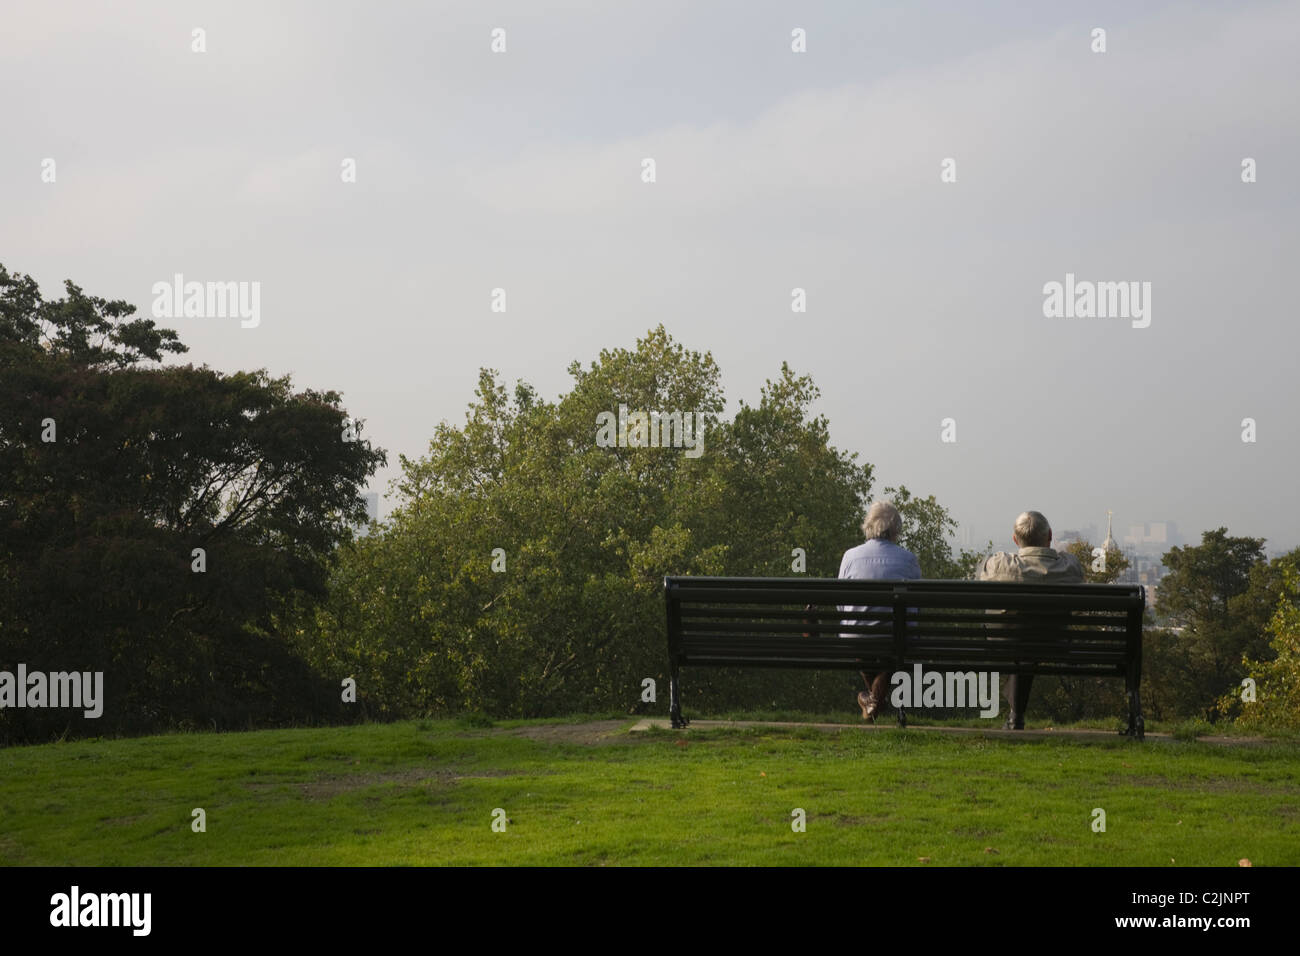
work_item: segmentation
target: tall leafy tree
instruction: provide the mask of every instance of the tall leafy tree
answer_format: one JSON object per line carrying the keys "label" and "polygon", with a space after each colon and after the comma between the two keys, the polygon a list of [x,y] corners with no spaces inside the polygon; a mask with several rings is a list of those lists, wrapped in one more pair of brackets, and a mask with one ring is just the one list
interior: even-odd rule
{"label": "tall leafy tree", "polygon": [[1263,555],[1264,539],[1229,536],[1225,527],[1202,533],[1202,544],[1172,548],[1162,559],[1171,572],[1161,581],[1157,596],[1157,609],[1172,627],[1169,631],[1151,635],[1149,672],[1175,715],[1216,717],[1215,701],[1226,690],[1237,685],[1244,676],[1243,655],[1258,657],[1268,652],[1266,625],[1278,601],[1278,578]]}
{"label": "tall leafy tree", "polygon": [[[473,709],[508,715],[539,715],[594,708],[632,709],[642,705],[643,680],[651,677],[666,694],[663,576],[673,574],[835,576],[843,550],[861,542],[860,524],[871,491],[871,467],[830,445],[828,421],[810,410],[819,395],[813,382],[784,365],[753,406],[743,402],[727,420],[719,370],[710,355],[687,350],[659,326],[629,349],[606,349],[590,364],[571,363],[572,389],[550,403],[523,382],[510,391],[485,369],[462,426],[439,425],[425,457],[402,460],[401,501],[381,534],[347,547],[328,602],[298,629],[314,661],[358,670],[361,687],[379,690],[364,703],[370,712],[392,716]],[[843,706],[855,675],[708,670],[693,675],[686,689],[712,707]],[[602,447],[596,442],[598,418],[622,405],[637,410],[699,415],[705,423],[701,455],[679,448]]]}
{"label": "tall leafy tree", "polygon": [[245,726],[252,722],[338,715],[325,688],[276,632],[276,614],[289,604],[323,594],[331,552],[366,511],[359,490],[385,457],[363,441],[350,441],[338,393],[294,390],[289,380],[260,371],[224,374],[208,368],[160,364],[167,355],[186,351],[174,332],[136,318],[131,304],[88,296],[69,281],[64,298],[45,300],[33,280],[0,268],[0,646],[0,667],[47,671],[103,671],[106,697],[103,716],[89,721],[77,711],[9,709],[0,714],[0,737],[31,740],[50,732],[93,733],[132,732],[165,726]]}
{"label": "tall leafy tree", "polygon": [[1262,727],[1300,729],[1300,548],[1271,562],[1278,590],[1277,603],[1267,625],[1269,640],[1268,654],[1255,658],[1248,654],[1242,662],[1243,671],[1252,684],[1232,688],[1219,702],[1219,712],[1236,717],[1241,726],[1253,728]]}

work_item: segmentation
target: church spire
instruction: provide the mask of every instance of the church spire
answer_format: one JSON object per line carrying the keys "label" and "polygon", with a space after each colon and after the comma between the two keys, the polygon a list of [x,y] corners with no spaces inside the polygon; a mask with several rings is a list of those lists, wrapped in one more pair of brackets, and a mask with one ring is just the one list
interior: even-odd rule
{"label": "church spire", "polygon": [[1107,535],[1102,547],[1107,552],[1113,552],[1121,550],[1113,538],[1111,524],[1113,512],[1109,510],[1107,511],[1108,519]]}

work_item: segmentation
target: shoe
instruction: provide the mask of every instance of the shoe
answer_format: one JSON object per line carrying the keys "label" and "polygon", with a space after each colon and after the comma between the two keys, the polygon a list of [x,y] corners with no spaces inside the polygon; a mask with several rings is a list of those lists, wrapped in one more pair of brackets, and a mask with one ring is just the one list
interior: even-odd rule
{"label": "shoe", "polygon": [[857,693],[857,701],[862,711],[862,715],[864,719],[870,719],[874,724],[876,715],[878,708],[878,703],[874,695],[865,691]]}
{"label": "shoe", "polygon": [[1013,711],[1009,715],[1003,727],[1004,730],[1024,730],[1024,719]]}

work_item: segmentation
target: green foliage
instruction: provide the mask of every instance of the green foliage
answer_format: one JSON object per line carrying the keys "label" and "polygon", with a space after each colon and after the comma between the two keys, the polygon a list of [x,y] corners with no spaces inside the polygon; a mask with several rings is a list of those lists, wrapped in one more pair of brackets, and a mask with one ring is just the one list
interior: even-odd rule
{"label": "green foliage", "polygon": [[1122,552],[1115,550],[1107,552],[1104,556],[1104,567],[1094,568],[1094,565],[1100,563],[1093,555],[1094,546],[1086,540],[1073,541],[1061,548],[1059,552],[1073,555],[1078,561],[1083,570],[1085,583],[1108,584],[1115,583],[1129,567],[1129,562]]}
{"label": "green foliage", "polygon": [[1210,735],[1215,731],[1212,723],[1200,718],[1192,718],[1181,723],[1173,729],[1172,736],[1178,740],[1191,742],[1200,737]]}
{"label": "green foliage", "polygon": [[1170,628],[1144,625],[1141,691],[1144,715],[1154,720],[1174,720],[1186,716],[1190,709],[1195,710],[1191,695],[1181,691],[1191,681],[1191,669],[1188,658],[1189,643],[1181,639],[1180,633]]}
{"label": "green foliage", "polygon": [[[105,714],[91,721],[70,710],[7,709],[0,714],[0,740],[34,740],[53,733],[108,734],[164,727],[235,727],[337,713],[337,682],[325,683],[309,670],[275,631],[284,606],[323,593],[331,552],[366,511],[358,490],[384,457],[365,442],[342,442],[344,413],[337,392],[293,391],[289,380],[258,371],[225,375],[205,367],[149,365],[184,349],[173,331],[156,329],[150,319],[130,319],[135,307],[84,295],[70,282],[66,299],[44,301],[31,277],[12,276],[0,265],[0,668],[26,663],[32,671],[104,671]],[[206,552],[206,573],[192,571],[194,548]]]}
{"label": "green foliage", "polygon": [[1277,605],[1280,583],[1279,572],[1263,556],[1264,539],[1229,537],[1226,528],[1203,532],[1201,545],[1174,548],[1162,558],[1170,572],[1159,585],[1157,608],[1169,627],[1148,637],[1144,669],[1151,679],[1147,691],[1162,716],[1218,718],[1217,699],[1229,689],[1237,687],[1246,674],[1242,656],[1257,658],[1268,654],[1266,626]]}
{"label": "green foliage", "polygon": [[[711,356],[685,350],[660,325],[630,349],[605,350],[587,367],[571,363],[572,390],[550,403],[522,382],[511,394],[485,369],[463,427],[438,426],[426,457],[402,461],[401,502],[380,534],[346,547],[327,604],[299,627],[303,649],[319,667],[355,669],[368,713],[387,717],[476,710],[499,716],[537,716],[583,709],[662,710],[668,692],[662,579],[667,574],[835,577],[844,550],[862,541],[860,527],[872,484],[871,467],[830,446],[828,420],[810,411],[819,394],[810,377],[797,375],[786,365],[763,389],[757,406],[741,402],[733,418],[726,420],[719,371]],[[686,704],[707,700],[709,706],[847,706],[859,687],[856,674],[699,669],[686,684]],[[707,422],[702,455],[693,459],[677,448],[604,448],[595,444],[597,416],[621,405],[636,410],[699,412]],[[920,501],[901,488],[917,540],[948,531],[952,523],[932,497]],[[657,680],[657,702],[641,701],[643,678]],[[806,554],[806,569],[795,568],[796,548]]]}
{"label": "green foliage", "polygon": [[901,483],[897,488],[885,488],[885,495],[898,509],[903,521],[903,528],[899,540],[900,545],[916,554],[924,579],[955,579],[962,580],[972,578],[979,563],[994,551],[991,540],[981,551],[962,549],[954,556],[950,539],[959,526],[945,508],[938,503],[933,495],[921,498],[914,495]]}
{"label": "green foliage", "polygon": [[1243,701],[1243,688],[1235,688],[1223,696],[1218,704],[1220,712],[1237,718],[1237,723],[1244,728],[1279,728],[1300,729],[1300,588],[1300,548],[1273,561],[1273,568],[1280,582],[1280,597],[1266,629],[1271,636],[1269,659],[1253,659],[1247,654],[1242,665],[1246,675],[1255,681],[1255,701]]}
{"label": "green foliage", "polygon": [[0,338],[7,346],[32,356],[42,351],[63,357],[73,364],[87,368],[127,368],[145,360],[160,361],[165,353],[183,353],[188,351],[173,330],[160,329],[149,319],[130,319],[136,308],[122,300],[111,301],[86,295],[71,280],[65,281],[66,299],[45,301],[36,282],[29,276],[11,273],[0,263]]}
{"label": "green foliage", "polygon": [[1188,626],[1204,625],[1209,622],[1228,622],[1231,618],[1231,603],[1233,598],[1245,592],[1250,582],[1250,570],[1263,560],[1264,539],[1229,537],[1226,528],[1203,532],[1201,545],[1174,548],[1164,555],[1163,562],[1172,572],[1162,581],[1159,592],[1159,607],[1162,612]]}

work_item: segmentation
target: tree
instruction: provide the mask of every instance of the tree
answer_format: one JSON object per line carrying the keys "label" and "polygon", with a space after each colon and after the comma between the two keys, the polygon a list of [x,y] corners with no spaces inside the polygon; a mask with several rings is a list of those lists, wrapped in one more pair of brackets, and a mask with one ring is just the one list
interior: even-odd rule
{"label": "tree", "polygon": [[[843,551],[861,542],[861,524],[872,486],[872,467],[830,445],[828,420],[809,411],[819,395],[813,381],[783,365],[755,405],[744,403],[726,420],[719,371],[711,355],[685,350],[660,325],[629,349],[608,349],[587,366],[571,363],[572,389],[551,403],[523,382],[510,391],[485,369],[462,426],[439,425],[425,457],[402,461],[398,506],[379,534],[344,547],[328,601],[297,627],[302,646],[319,668],[356,668],[360,686],[383,689],[366,706],[387,716],[479,710],[514,717],[610,708],[640,709],[643,679],[652,677],[667,694],[662,577],[674,574],[836,576]],[[686,693],[710,707],[842,707],[857,677],[840,672],[825,673],[708,669],[692,678]],[[602,447],[596,442],[598,417],[622,405],[635,410],[699,414],[705,423],[703,453],[694,457],[681,448]],[[917,502],[901,488],[919,538],[950,529],[947,514],[931,497]]]}
{"label": "tree", "polygon": [[704,485],[709,498],[692,506],[691,527],[710,527],[710,538],[726,545],[725,574],[790,576],[794,548],[801,548],[807,555],[807,575],[835,577],[844,549],[861,542],[861,514],[870,500],[872,469],[869,464],[857,465],[856,454],[845,454],[831,447],[826,416],[810,416],[808,410],[820,394],[810,377],[796,375],[783,362],[779,379],[766,383],[756,408],[742,401],[733,421],[718,424]]}
{"label": "tree", "polygon": [[159,365],[166,354],[184,353],[176,333],[135,318],[133,305],[86,296],[69,281],[64,299],[45,300],[31,278],[0,270],[0,661],[43,671],[103,671],[107,703],[96,721],[54,710],[9,709],[0,714],[0,739],[29,740],[54,732],[106,734],[175,726],[229,726],[337,715],[337,684],[312,674],[275,629],[285,606],[323,594],[332,551],[366,513],[360,489],[385,456],[364,441],[346,441],[345,413],[336,392],[294,391],[289,380],[260,371],[227,375],[205,367]]}
{"label": "tree", "polygon": [[1217,716],[1216,701],[1227,689],[1236,687],[1245,674],[1242,664],[1243,655],[1258,657],[1267,653],[1266,624],[1277,603],[1279,581],[1263,555],[1264,539],[1228,536],[1226,527],[1203,533],[1201,545],[1172,548],[1162,559],[1171,572],[1160,582],[1156,608],[1177,629],[1151,643],[1151,671],[1176,715],[1198,714],[1210,720]]}
{"label": "tree", "polygon": [[1118,550],[1107,551],[1102,555],[1094,556],[1094,546],[1087,540],[1075,540],[1060,548],[1060,552],[1070,554],[1078,560],[1083,570],[1085,583],[1109,584],[1116,582],[1129,567],[1129,560]]}
{"label": "tree", "polygon": [[1270,561],[1269,575],[1257,574],[1252,581],[1258,591],[1273,588],[1276,592],[1276,604],[1266,626],[1270,641],[1265,653],[1255,656],[1247,653],[1242,660],[1243,683],[1221,696],[1217,710],[1223,715],[1236,718],[1241,726],[1249,728],[1279,728],[1300,729],[1300,548]]}
{"label": "tree", "polygon": [[897,488],[885,488],[885,495],[898,509],[903,521],[903,529],[898,543],[917,555],[924,579],[967,579],[973,577],[979,562],[993,552],[991,540],[981,552],[962,548],[954,555],[954,544],[950,539],[959,526],[946,509],[938,503],[933,495],[922,498],[914,495],[901,483]]}

